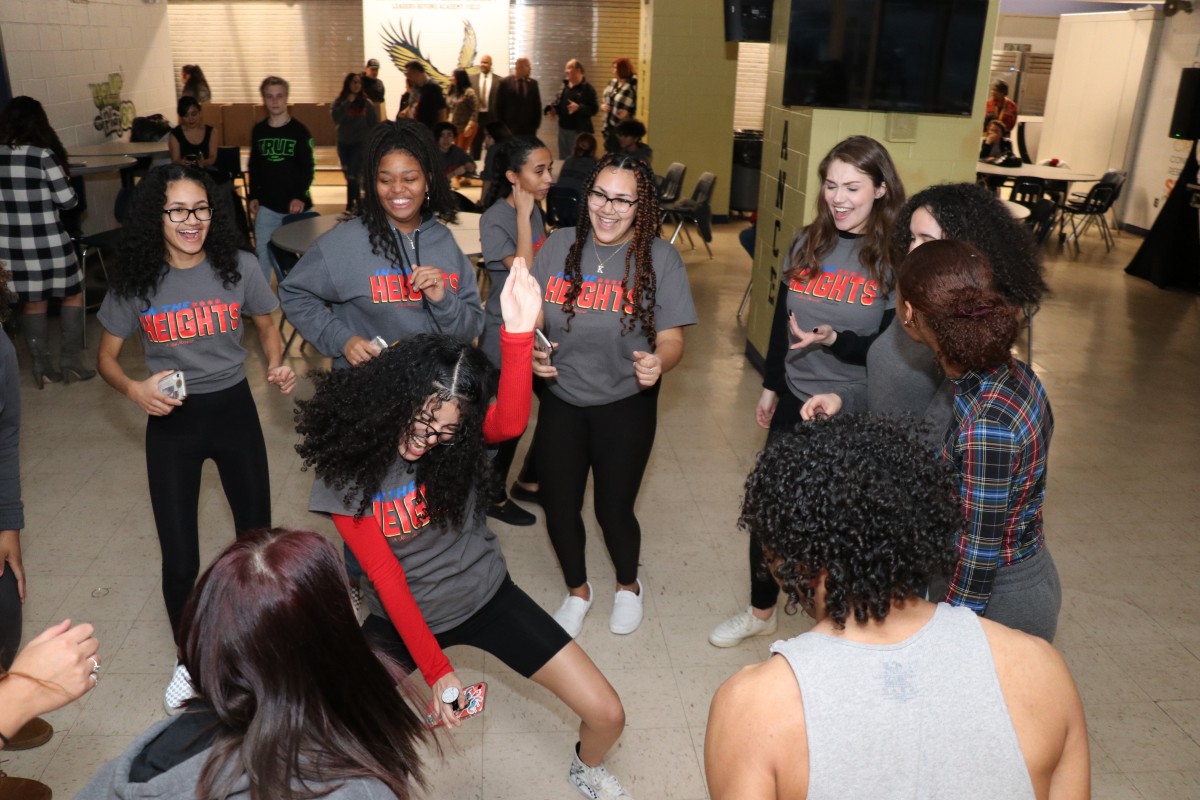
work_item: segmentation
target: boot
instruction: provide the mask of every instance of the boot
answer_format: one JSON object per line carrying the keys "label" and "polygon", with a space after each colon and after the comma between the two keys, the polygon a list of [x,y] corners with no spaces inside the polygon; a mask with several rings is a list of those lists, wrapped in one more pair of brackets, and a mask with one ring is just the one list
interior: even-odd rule
{"label": "boot", "polygon": [[11,751],[32,749],[40,746],[49,741],[53,733],[53,728],[50,723],[39,717],[28,722],[18,730],[16,734],[10,737],[5,749]]}
{"label": "boot", "polygon": [[52,800],[52,791],[49,786],[39,781],[23,778],[9,777],[0,769],[0,796],[6,800]]}
{"label": "boot", "polygon": [[81,355],[83,344],[83,326],[85,322],[86,310],[81,306],[64,306],[60,309],[60,321],[62,333],[60,360],[64,380],[67,384],[72,381],[85,381],[95,377],[97,371],[85,367]]}
{"label": "boot", "polygon": [[40,314],[27,314],[22,317],[22,329],[31,354],[33,375],[36,388],[41,390],[47,382],[58,382],[62,380],[62,374],[51,364],[46,339],[46,316],[44,312]]}

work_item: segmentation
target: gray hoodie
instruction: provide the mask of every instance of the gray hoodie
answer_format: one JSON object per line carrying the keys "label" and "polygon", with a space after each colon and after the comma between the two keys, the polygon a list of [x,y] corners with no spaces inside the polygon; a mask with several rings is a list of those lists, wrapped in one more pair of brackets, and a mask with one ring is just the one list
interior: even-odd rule
{"label": "gray hoodie", "polygon": [[[158,734],[175,720],[167,719],[156,724],[139,737],[116,759],[106,764],[76,796],[76,800],[108,800],[113,797],[122,800],[195,800],[197,783],[210,751],[206,750],[166,772],[145,783],[130,783],[128,779],[132,762]],[[395,800],[395,794],[376,779],[358,778],[344,781],[341,786],[325,796],[330,800]],[[230,796],[231,800],[243,800],[250,797],[248,779],[243,776]]]}
{"label": "gray hoodie", "polygon": [[[354,334],[369,340],[379,335],[389,343],[427,332],[442,332],[464,342],[472,342],[483,330],[483,312],[474,267],[458,247],[450,230],[432,217],[423,222],[411,240],[397,234],[404,252],[404,263],[393,268],[383,255],[372,254],[367,227],[361,218],[342,223],[316,241],[281,284],[278,291],[287,318],[319,351],[333,358],[334,369],[347,366],[342,350]],[[410,289],[411,264],[440,267],[448,290],[437,304]]]}

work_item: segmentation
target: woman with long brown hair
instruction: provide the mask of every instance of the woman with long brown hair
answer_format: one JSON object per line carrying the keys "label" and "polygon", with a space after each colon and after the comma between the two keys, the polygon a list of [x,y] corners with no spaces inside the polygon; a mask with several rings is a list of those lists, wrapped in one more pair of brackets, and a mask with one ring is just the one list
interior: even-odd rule
{"label": "woman with long brown hair", "polygon": [[593,598],[584,555],[586,537],[581,512],[589,470],[594,478],[595,512],[616,572],[616,588],[609,628],[615,634],[631,634],[643,621],[642,586],[637,576],[642,532],[633,509],[656,433],[658,396],[661,378],[682,360],[684,349],[683,327],[697,322],[686,271],[676,248],[660,238],[657,190],[648,164],[610,153],[599,162],[585,186],[583,208],[576,228],[561,229],[549,238],[536,257],[533,272],[544,288],[544,326],[554,352],[535,350],[534,373],[548,382],[539,409],[536,458],[548,531],[569,592],[554,617],[572,637],[579,635]]}
{"label": "woman with long brown hair", "polygon": [[[855,347],[886,328],[895,314],[892,288],[894,267],[890,246],[893,227],[904,201],[904,189],[887,149],[869,136],[852,136],[837,144],[822,160],[817,171],[823,185],[814,220],[798,233],[791,247],[773,319],[762,392],[755,414],[759,426],[768,429],[768,443],[800,422],[800,408],[809,397],[826,391],[840,394],[848,411],[864,410],[866,393],[865,348]],[[775,609],[779,588],[768,572],[759,543],[750,537],[751,601],[748,609],[717,625],[708,639],[716,647],[730,647],[750,636],[771,634],[776,628]],[[814,330],[823,326],[841,332],[830,347],[814,337]]]}
{"label": "woman with long brown hair", "polygon": [[[46,382],[92,379],[97,372],[84,366],[82,356],[85,316],[82,273],[69,235],[60,222],[59,211],[74,208],[79,201],[71,184],[65,149],[48,120],[42,105],[35,99],[20,95],[9,102],[0,116],[0,258],[12,273],[11,287],[23,304],[21,328],[32,357],[32,368],[35,386],[41,390]],[[50,297],[61,298],[60,322],[62,329],[60,359],[61,373],[50,358],[46,336],[46,317]]]}

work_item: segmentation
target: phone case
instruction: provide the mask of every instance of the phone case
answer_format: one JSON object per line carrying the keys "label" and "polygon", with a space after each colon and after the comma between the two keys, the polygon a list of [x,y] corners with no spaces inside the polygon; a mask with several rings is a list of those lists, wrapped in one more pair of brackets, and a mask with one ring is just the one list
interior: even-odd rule
{"label": "phone case", "polygon": [[[459,699],[459,708],[454,715],[461,720],[476,716],[483,711],[486,697],[487,686],[485,682],[480,682],[473,685],[464,687]],[[427,725],[431,728],[437,727],[443,724],[434,714],[435,699],[430,701],[428,706],[425,720]]]}
{"label": "phone case", "polygon": [[182,371],[176,371],[159,381],[158,388],[163,394],[170,398],[182,400],[186,399],[187,395],[186,383]]}

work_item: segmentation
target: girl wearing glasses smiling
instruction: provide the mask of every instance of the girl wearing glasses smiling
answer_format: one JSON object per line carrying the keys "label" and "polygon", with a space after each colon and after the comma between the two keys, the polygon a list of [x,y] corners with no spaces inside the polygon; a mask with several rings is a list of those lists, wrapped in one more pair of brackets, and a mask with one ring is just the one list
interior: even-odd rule
{"label": "girl wearing glasses smiling", "polygon": [[549,238],[536,257],[533,272],[545,288],[543,310],[546,333],[555,346],[554,352],[535,351],[534,373],[548,382],[539,407],[536,458],[548,531],[569,592],[554,617],[573,638],[579,634],[593,599],[585,562],[585,532],[581,512],[589,470],[594,476],[595,511],[617,577],[609,628],[613,633],[628,634],[638,629],[643,617],[642,585],[637,576],[642,532],[633,508],[656,433],[658,395],[661,376],[680,362],[684,349],[683,327],[698,322],[685,269],[677,250],[659,237],[660,218],[654,178],[647,163],[612,153],[601,159],[584,187],[586,211],[576,228],[559,230]]}
{"label": "girl wearing glasses smiling", "polygon": [[[186,601],[200,569],[198,513],[202,463],[210,458],[216,463],[239,537],[251,529],[271,527],[270,493],[265,442],[245,371],[244,321],[251,318],[266,357],[266,381],[288,395],[297,382],[293,369],[283,364],[283,344],[270,314],[278,304],[253,256],[237,249],[238,235],[226,194],[218,191],[210,176],[193,167],[174,165],[153,169],[134,191],[121,254],[122,269],[114,272],[98,317],[105,329],[99,347],[98,367],[103,379],[147,413],[146,453],[150,495],[162,556],[162,591],[173,633],[178,634]],[[140,336],[149,378],[132,379],[119,361],[125,340],[132,335]],[[167,692],[169,714],[192,693],[180,666]],[[160,383],[178,371],[184,375],[186,400],[165,394]]]}
{"label": "girl wearing glasses smiling", "polygon": [[417,668],[434,693],[437,722],[457,727],[454,705],[463,684],[442,649],[463,643],[489,652],[517,672],[550,690],[580,716],[579,740],[568,780],[588,797],[627,798],[618,780],[603,767],[603,758],[622,732],[625,715],[618,695],[582,649],[511,580],[496,536],[488,529],[486,511],[491,493],[487,445],[519,436],[527,423],[531,402],[532,332],[541,309],[540,288],[517,256],[499,298],[504,324],[499,333],[502,365],[495,404],[489,402],[496,378],[484,352],[447,335],[423,334],[407,338],[358,366],[315,375],[313,399],[297,404],[298,453],[317,474],[310,500],[311,511],[328,514],[371,580],[365,589],[370,613],[362,628],[371,641],[409,669]]}

